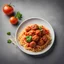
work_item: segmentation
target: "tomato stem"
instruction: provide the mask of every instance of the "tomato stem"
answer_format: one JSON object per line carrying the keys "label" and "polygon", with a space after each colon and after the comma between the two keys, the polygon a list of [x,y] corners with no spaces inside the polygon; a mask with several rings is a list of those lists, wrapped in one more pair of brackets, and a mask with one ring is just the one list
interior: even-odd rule
{"label": "tomato stem", "polygon": [[11,6],[16,7],[10,3],[9,6]]}

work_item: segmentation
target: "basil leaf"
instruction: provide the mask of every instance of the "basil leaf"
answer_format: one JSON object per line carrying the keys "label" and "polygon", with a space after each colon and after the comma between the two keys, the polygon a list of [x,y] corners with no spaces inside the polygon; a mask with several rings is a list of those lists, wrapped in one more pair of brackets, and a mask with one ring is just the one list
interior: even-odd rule
{"label": "basil leaf", "polygon": [[32,38],[32,36],[26,36],[26,40],[27,42],[31,42]]}

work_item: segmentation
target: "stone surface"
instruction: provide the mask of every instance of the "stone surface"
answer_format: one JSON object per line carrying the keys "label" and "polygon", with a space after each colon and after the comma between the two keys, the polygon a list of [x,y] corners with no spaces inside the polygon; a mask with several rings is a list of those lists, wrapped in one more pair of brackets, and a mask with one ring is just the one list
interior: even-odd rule
{"label": "stone surface", "polygon": [[[60,63],[64,64],[64,0],[0,0],[0,64],[62,64]],[[9,31],[13,34],[14,34],[19,24],[24,20],[28,18],[29,18],[31,17],[40,17],[46,19],[52,26],[54,28],[55,34],[56,38],[55,36],[55,41],[53,47],[46,53],[42,55],[36,56],[31,56],[26,54],[21,51],[15,46],[13,44],[9,44],[8,45],[7,40],[9,37],[5,34]],[[14,7],[15,11],[16,13],[16,11],[20,11],[23,15],[23,16],[22,20],[20,20],[18,25],[11,25],[9,21],[9,17],[5,15],[2,11],[2,8],[4,4],[9,3],[10,3],[11,1],[12,5],[16,6]]]}

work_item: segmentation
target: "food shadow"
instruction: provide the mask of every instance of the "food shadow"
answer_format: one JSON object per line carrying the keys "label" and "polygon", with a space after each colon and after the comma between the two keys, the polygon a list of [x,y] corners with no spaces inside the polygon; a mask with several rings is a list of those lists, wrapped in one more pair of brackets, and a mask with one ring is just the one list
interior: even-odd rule
{"label": "food shadow", "polygon": [[14,12],[11,14],[6,16],[9,18],[13,16],[15,16],[16,12]]}

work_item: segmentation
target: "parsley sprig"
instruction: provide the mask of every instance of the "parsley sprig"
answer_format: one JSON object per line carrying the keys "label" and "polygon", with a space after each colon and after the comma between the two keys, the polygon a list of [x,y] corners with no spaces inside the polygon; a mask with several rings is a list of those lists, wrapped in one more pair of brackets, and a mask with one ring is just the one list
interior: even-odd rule
{"label": "parsley sprig", "polygon": [[22,16],[22,14],[18,11],[15,16],[17,18],[20,20],[21,20]]}

